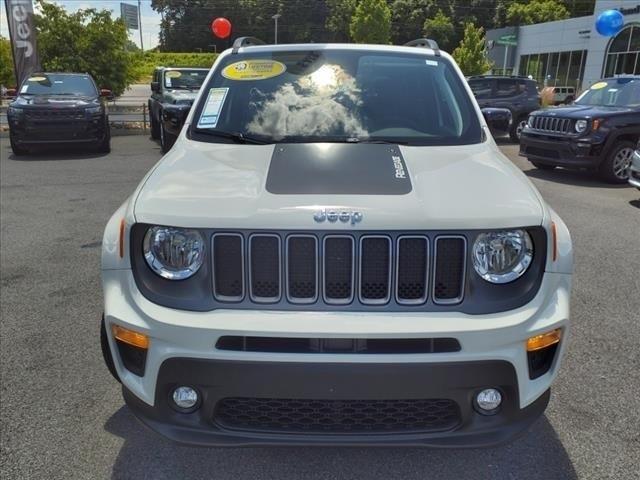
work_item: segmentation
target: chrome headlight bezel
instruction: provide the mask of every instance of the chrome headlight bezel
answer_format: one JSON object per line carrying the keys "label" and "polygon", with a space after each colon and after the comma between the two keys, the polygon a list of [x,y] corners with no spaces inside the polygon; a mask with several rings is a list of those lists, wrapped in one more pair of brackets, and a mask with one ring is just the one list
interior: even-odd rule
{"label": "chrome headlight bezel", "polygon": [[101,105],[99,105],[87,107],[84,112],[88,115],[97,115],[102,113],[103,112],[103,108]]}
{"label": "chrome headlight bezel", "polygon": [[528,117],[527,124],[530,128],[533,128],[534,120],[535,117],[532,115],[531,115]]}
{"label": "chrome headlight bezel", "polygon": [[[493,284],[505,284],[515,281],[523,275],[532,264],[534,252],[533,242],[528,232],[522,229],[515,229],[482,233],[477,236],[472,247],[472,261],[475,272],[484,280]],[[515,249],[516,251],[511,253],[510,259],[503,259],[504,265],[496,267],[495,262],[500,260],[497,256],[504,253],[505,248]]]}
{"label": "chrome headlight bezel", "polygon": [[[205,238],[198,230],[174,227],[152,226],[146,231],[143,242],[143,254],[147,264],[155,274],[168,280],[184,280],[196,274],[204,262],[205,252]],[[167,254],[174,259],[167,258]]]}
{"label": "chrome headlight bezel", "polygon": [[588,125],[588,121],[584,119],[581,119],[577,120],[574,126],[575,131],[580,134],[581,134],[587,131]]}

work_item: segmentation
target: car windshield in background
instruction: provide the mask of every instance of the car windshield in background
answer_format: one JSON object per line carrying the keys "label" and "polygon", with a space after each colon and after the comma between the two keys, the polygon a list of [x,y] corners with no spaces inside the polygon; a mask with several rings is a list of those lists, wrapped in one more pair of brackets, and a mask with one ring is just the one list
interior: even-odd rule
{"label": "car windshield in background", "polygon": [[575,101],[575,104],[582,105],[626,107],[633,106],[635,107],[640,106],[640,79],[634,78],[617,78],[600,81],[594,84]]}
{"label": "car windshield in background", "polygon": [[65,95],[84,96],[97,96],[97,91],[95,85],[89,76],[85,75],[53,74],[37,74],[27,79],[21,88],[20,93],[23,94]]}
{"label": "car windshield in background", "polygon": [[208,73],[208,70],[190,70],[186,69],[182,70],[177,69],[173,70],[169,70],[164,73],[164,80],[165,88],[170,89],[177,89],[198,90],[204,81]]}
{"label": "car windshield in background", "polygon": [[203,141],[221,141],[215,136],[230,138],[230,132],[237,139],[257,140],[265,142],[394,142],[415,145],[456,145],[478,143],[482,140],[481,128],[471,100],[460,77],[446,58],[433,56],[350,50],[319,50],[227,55],[205,89],[194,115],[193,128],[194,138]]}

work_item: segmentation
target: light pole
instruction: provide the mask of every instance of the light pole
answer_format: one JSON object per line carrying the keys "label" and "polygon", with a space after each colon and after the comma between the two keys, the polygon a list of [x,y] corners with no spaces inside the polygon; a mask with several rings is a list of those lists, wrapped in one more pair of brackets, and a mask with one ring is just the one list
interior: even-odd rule
{"label": "light pole", "polygon": [[283,15],[279,14],[276,14],[272,16],[272,20],[273,18],[275,22],[275,39],[274,44],[277,44],[278,42],[278,19]]}

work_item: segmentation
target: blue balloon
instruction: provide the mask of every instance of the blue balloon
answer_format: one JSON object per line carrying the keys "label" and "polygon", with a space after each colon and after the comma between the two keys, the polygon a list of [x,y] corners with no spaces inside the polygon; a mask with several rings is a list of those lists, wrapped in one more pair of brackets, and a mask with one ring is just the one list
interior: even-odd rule
{"label": "blue balloon", "polygon": [[624,24],[624,18],[621,12],[617,10],[606,10],[600,14],[597,18],[595,26],[597,31],[602,35],[608,37],[615,36],[622,28]]}

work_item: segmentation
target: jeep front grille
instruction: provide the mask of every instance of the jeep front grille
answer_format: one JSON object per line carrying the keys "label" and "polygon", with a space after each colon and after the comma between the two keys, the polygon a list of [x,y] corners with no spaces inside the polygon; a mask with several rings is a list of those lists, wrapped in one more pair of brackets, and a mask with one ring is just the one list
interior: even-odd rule
{"label": "jeep front grille", "polygon": [[532,124],[532,128],[543,132],[558,133],[571,133],[573,130],[573,121],[570,119],[547,116],[533,116]]}
{"label": "jeep front grille", "polygon": [[423,305],[430,300],[435,304],[447,305],[461,303],[464,294],[467,248],[466,238],[461,235],[441,235],[430,238],[425,235],[400,235],[394,236],[372,233],[356,235],[340,234],[301,234],[256,233],[243,235],[238,233],[217,233],[212,236],[213,292],[217,301],[236,303],[247,301],[255,303],[271,304],[283,301],[292,304],[310,304],[345,305],[355,303],[365,306],[382,306],[391,303],[409,306]]}

